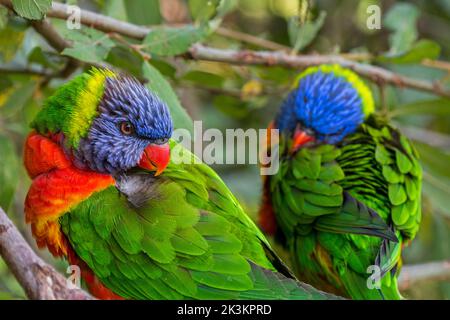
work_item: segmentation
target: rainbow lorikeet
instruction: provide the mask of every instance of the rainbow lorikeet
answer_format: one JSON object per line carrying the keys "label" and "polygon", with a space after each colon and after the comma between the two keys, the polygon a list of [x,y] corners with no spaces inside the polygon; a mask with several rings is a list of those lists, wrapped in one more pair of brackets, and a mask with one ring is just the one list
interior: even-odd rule
{"label": "rainbow lorikeet", "polygon": [[47,247],[56,257],[67,257],[69,263],[80,267],[82,276],[91,294],[103,299],[308,299],[327,299],[335,297],[298,282],[271,249],[266,239],[242,209],[232,194],[215,172],[206,165],[188,163],[193,155],[182,149],[170,157],[170,147],[175,147],[175,142],[169,141],[173,128],[167,105],[133,78],[106,70],[93,69],[90,73],[81,74],[56,91],[46,102],[32,124],[33,130],[27,138],[25,146],[25,165],[32,181],[25,203],[26,220],[31,224],[33,234],[39,247]]}
{"label": "rainbow lorikeet", "polygon": [[324,65],[309,68],[299,75],[292,91],[288,94],[275,119],[269,127],[281,130],[279,141],[268,141],[268,147],[273,153],[278,149],[280,159],[278,173],[265,177],[263,199],[260,213],[260,224],[264,231],[275,236],[288,251],[298,278],[320,289],[355,299],[401,299],[397,286],[397,278],[401,263],[401,253],[403,246],[416,236],[421,219],[421,169],[417,153],[407,138],[389,124],[385,118],[374,113],[374,102],[370,90],[356,74],[337,65]]}

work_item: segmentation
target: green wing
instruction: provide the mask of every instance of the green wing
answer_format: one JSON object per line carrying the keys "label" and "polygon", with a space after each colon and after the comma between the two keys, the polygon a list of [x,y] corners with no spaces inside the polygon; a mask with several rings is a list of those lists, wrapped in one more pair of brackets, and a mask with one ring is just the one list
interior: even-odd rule
{"label": "green wing", "polygon": [[[399,246],[406,240],[413,240],[418,230],[421,219],[421,190],[422,170],[418,160],[418,155],[408,139],[395,129],[389,126],[383,119],[373,116],[361,128],[359,132],[349,138],[343,148],[343,153],[339,160],[342,167],[346,173],[346,179],[341,183],[350,192],[376,210],[391,227],[401,241],[397,245],[385,243],[383,244],[379,259],[383,260],[383,252],[390,252],[390,256],[399,256]],[[370,162],[358,161],[354,155],[355,147],[368,155],[360,159],[371,158]],[[364,180],[359,173],[351,175],[358,170],[364,168]],[[383,265],[392,264],[385,259]]]}
{"label": "green wing", "polygon": [[[350,136],[339,146],[324,145],[316,147],[304,148],[294,155],[282,160],[279,173],[271,179],[272,202],[277,216],[277,222],[286,240],[285,244],[290,250],[300,279],[308,281],[320,288],[362,299],[383,298],[399,298],[396,285],[395,275],[400,256],[403,237],[412,238],[417,231],[420,220],[420,166],[417,161],[417,155],[407,140],[383,121],[372,117],[362,126],[358,132]],[[383,278],[381,290],[367,290],[367,266],[379,264]],[[288,142],[286,147],[282,145],[280,149],[289,148]],[[400,214],[401,219],[393,217]]]}
{"label": "green wing", "polygon": [[393,128],[384,127],[375,138],[377,139],[376,158],[377,162],[382,166],[382,174],[388,184],[388,198],[391,205],[391,219],[396,230],[400,230],[403,236],[407,239],[413,239],[418,231],[421,220],[421,192],[422,170],[421,166],[418,160],[418,154],[406,137]]}
{"label": "green wing", "polygon": [[218,176],[208,166],[201,164],[192,165],[179,163],[181,158],[192,156],[187,152],[179,149],[172,153],[172,162],[161,177],[155,178],[144,172],[137,172],[117,179],[117,187],[111,187],[94,195],[61,218],[61,225],[76,253],[89,266],[104,285],[120,296],[130,299],[325,299],[334,297],[318,291],[291,278],[284,267],[274,268],[283,265],[271,250],[266,240],[251,220],[247,217],[234,197]]}
{"label": "green wing", "polygon": [[348,190],[341,185],[348,177],[337,159],[341,154],[341,150],[331,145],[323,145],[311,148],[303,148],[291,158],[282,162],[279,172],[271,178],[270,185],[273,204],[277,212],[277,221],[288,239],[296,234],[307,235],[312,229],[336,233],[347,233],[373,235],[396,241],[395,235],[380,215],[363,202],[357,199],[346,191]]}
{"label": "green wing", "polygon": [[398,296],[396,279],[399,269],[401,254],[401,249],[405,242],[414,238],[418,230],[421,219],[421,208],[420,201],[422,172],[417,153],[406,137],[392,127],[381,117],[371,116],[357,133],[346,139],[346,144],[342,148],[342,155],[338,160],[346,175],[341,185],[353,195],[377,211],[389,225],[400,241],[394,242],[384,239],[377,254],[375,262],[381,269],[384,296],[389,298]]}

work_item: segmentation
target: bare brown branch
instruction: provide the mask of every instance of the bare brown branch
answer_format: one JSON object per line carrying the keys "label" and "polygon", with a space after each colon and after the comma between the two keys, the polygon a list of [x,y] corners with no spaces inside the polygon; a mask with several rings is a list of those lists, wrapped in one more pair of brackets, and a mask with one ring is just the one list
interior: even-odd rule
{"label": "bare brown branch", "polygon": [[4,260],[24,290],[28,298],[32,299],[51,300],[89,300],[93,299],[90,295],[80,289],[74,288],[75,289],[68,288],[66,278],[60,274],[51,266],[44,262],[41,258],[37,256],[11,221],[0,207],[0,255]]}
{"label": "bare brown branch", "polygon": [[305,68],[311,66],[323,64],[339,64],[354,71],[359,74],[373,81],[381,84],[385,83],[400,87],[405,87],[428,92],[438,95],[450,98],[450,91],[444,89],[438,82],[432,83],[427,81],[415,79],[403,76],[377,66],[367,64],[363,64],[345,59],[339,56],[327,55],[293,55],[279,51],[228,50],[212,48],[200,44],[196,44],[190,48],[190,53],[193,59],[221,62],[244,65],[264,65],[271,66],[275,65],[296,68]]}
{"label": "bare brown branch", "polygon": [[414,265],[408,265],[403,267],[399,279],[399,285],[400,289],[406,289],[416,284],[421,281],[440,280],[446,280],[450,279],[450,260],[446,260],[444,261],[440,261]]}

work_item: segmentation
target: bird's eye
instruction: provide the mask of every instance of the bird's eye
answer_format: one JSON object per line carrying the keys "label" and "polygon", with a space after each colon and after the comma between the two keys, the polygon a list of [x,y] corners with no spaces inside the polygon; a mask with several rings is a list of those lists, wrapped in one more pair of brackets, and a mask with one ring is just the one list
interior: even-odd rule
{"label": "bird's eye", "polygon": [[134,128],[132,124],[129,122],[125,121],[120,123],[120,129],[122,133],[126,135],[130,135],[134,133]]}
{"label": "bird's eye", "polygon": [[152,141],[153,143],[158,145],[162,145],[168,142],[168,138],[158,138],[160,139],[156,139]]}

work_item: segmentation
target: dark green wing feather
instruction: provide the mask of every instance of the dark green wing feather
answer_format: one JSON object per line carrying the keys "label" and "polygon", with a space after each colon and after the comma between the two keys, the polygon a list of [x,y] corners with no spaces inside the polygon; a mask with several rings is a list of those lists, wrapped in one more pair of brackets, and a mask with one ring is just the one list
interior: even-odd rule
{"label": "dark green wing feather", "polygon": [[361,234],[380,237],[392,242],[399,242],[393,230],[391,230],[379,215],[372,209],[368,207],[363,203],[357,200],[344,191],[344,200],[339,214],[326,215],[318,219],[314,225],[314,228],[319,231],[350,234]]}
{"label": "dark green wing feather", "polygon": [[397,241],[395,235],[383,219],[378,213],[351,195],[341,186],[341,182],[347,178],[339,163],[336,159],[341,153],[337,147],[329,145],[322,145],[314,148],[304,148],[291,158],[283,161],[278,174],[271,178],[272,200],[277,211],[277,218],[280,225],[287,238],[292,237],[294,233],[307,234],[312,229],[337,233],[367,234]]}

